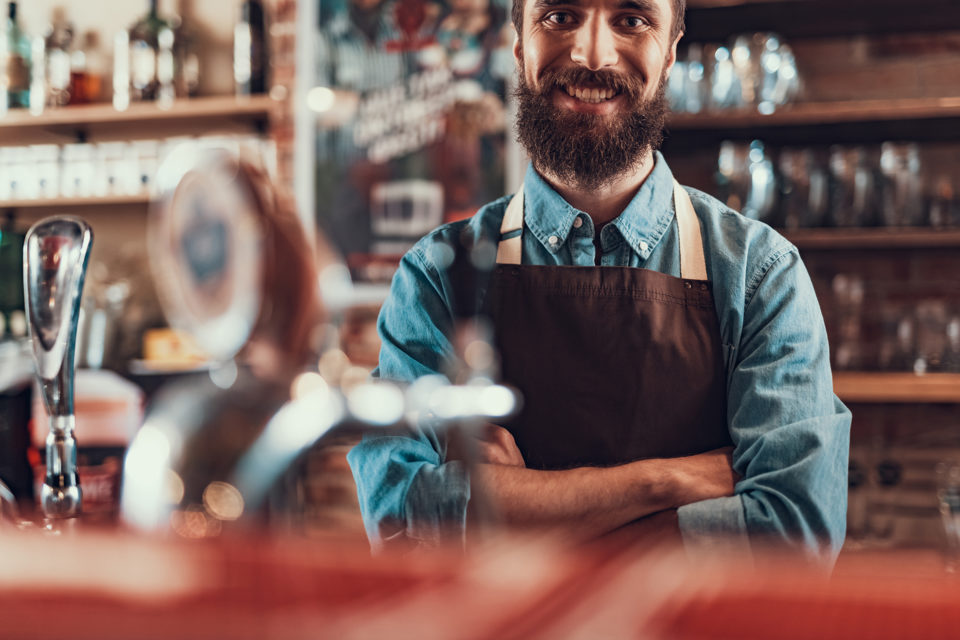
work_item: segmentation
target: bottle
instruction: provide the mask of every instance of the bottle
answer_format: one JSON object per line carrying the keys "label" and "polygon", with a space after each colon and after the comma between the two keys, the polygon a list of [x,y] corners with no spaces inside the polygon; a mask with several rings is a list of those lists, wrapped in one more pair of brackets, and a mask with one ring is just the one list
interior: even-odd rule
{"label": "bottle", "polygon": [[261,94],[267,92],[268,56],[266,36],[266,20],[264,8],[260,0],[245,0],[241,7],[240,19],[235,26],[234,35],[234,72],[237,95]]}
{"label": "bottle", "polygon": [[0,47],[0,95],[0,114],[8,108],[28,108],[30,104],[31,64],[31,41],[21,30],[17,20],[17,2],[8,2],[8,17]]}
{"label": "bottle", "polygon": [[174,21],[174,51],[176,74],[175,84],[177,97],[195,97],[198,91],[201,71],[198,49],[199,38],[193,26],[192,17],[189,10],[189,3],[182,2],[180,10],[181,18]]}
{"label": "bottle", "polygon": [[23,337],[22,332],[17,329],[21,327],[24,310],[24,298],[22,264],[24,233],[18,232],[13,212],[7,212],[6,219],[0,227],[0,273],[4,274],[0,281],[0,340],[10,337],[15,338]]}
{"label": "bottle", "polygon": [[99,38],[97,32],[89,31],[84,34],[81,47],[74,50],[71,56],[70,75],[70,104],[84,104],[99,101],[102,93],[103,81],[107,68],[107,61],[99,46]]}
{"label": "bottle", "polygon": [[166,72],[165,66],[166,50],[172,48],[172,36],[167,36],[166,32],[170,31],[170,25],[157,14],[157,0],[149,0],[149,9],[147,14],[133,25],[128,31],[130,90],[130,100],[135,101],[152,101],[157,99],[161,92],[161,78]]}
{"label": "bottle", "polygon": [[47,91],[46,102],[49,106],[65,106],[71,102],[70,90],[71,62],[71,55],[70,50],[73,42],[74,34],[73,26],[66,18],[65,12],[61,6],[54,10],[52,22],[45,38],[45,44]]}

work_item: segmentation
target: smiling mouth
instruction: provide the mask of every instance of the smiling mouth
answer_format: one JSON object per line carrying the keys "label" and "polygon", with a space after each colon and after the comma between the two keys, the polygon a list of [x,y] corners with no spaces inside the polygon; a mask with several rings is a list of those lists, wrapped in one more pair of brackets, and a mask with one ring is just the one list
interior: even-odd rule
{"label": "smiling mouth", "polygon": [[604,88],[591,88],[567,86],[562,88],[567,94],[576,99],[586,103],[597,104],[611,99],[619,95],[619,92],[612,89]]}

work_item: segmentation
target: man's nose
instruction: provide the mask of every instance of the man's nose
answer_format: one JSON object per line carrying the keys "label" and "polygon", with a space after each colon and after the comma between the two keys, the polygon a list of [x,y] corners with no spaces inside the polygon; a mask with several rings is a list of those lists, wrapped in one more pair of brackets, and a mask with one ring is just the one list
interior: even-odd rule
{"label": "man's nose", "polygon": [[615,65],[618,61],[618,54],[612,30],[605,20],[597,18],[592,18],[581,25],[576,34],[571,56],[573,61],[584,66],[593,71]]}

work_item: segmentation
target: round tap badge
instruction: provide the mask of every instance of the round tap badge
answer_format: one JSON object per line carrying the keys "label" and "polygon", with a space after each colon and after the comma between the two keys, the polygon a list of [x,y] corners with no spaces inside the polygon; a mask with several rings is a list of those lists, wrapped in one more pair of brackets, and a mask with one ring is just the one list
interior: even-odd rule
{"label": "round tap badge", "polygon": [[262,297],[263,271],[263,235],[257,201],[249,182],[239,168],[238,158],[226,151],[211,150],[198,153],[194,147],[185,147],[170,154],[158,173],[159,198],[152,209],[148,229],[151,268],[163,309],[171,326],[192,336],[201,349],[219,363],[231,359],[246,343],[259,315]]}

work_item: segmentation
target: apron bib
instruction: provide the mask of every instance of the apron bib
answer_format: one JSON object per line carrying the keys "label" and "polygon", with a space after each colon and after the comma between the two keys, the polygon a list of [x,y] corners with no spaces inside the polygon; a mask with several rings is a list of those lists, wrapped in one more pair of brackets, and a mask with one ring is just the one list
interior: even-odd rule
{"label": "apron bib", "polygon": [[[501,240],[486,302],[501,360],[503,381],[520,389],[524,399],[522,412],[504,426],[512,433],[529,468],[546,469],[617,465],[643,458],[690,455],[732,444],[726,422],[726,385],[719,325],[706,272],[698,220],[686,192],[675,182],[674,197],[680,241],[681,278],[641,268],[521,265],[521,236]],[[510,202],[501,227],[501,237],[523,227],[523,188]]]}

